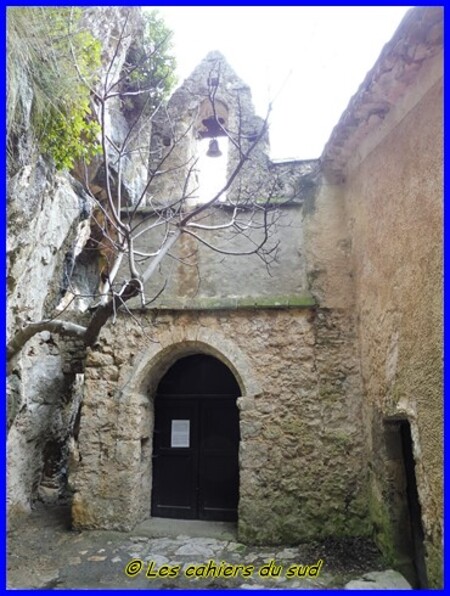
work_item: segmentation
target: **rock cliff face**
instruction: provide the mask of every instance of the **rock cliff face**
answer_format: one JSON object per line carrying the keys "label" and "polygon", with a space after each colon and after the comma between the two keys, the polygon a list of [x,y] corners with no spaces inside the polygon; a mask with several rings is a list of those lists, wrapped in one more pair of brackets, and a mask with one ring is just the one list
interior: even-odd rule
{"label": "rock cliff face", "polygon": [[[8,305],[7,326],[9,334],[25,321],[38,321],[49,316],[62,298],[67,287],[67,279],[76,257],[89,235],[89,218],[93,205],[84,186],[84,173],[76,168],[71,172],[57,172],[52,164],[38,153],[31,120],[31,111],[34,95],[32,83],[24,70],[15,74],[20,83],[21,133],[14,141],[8,161],[8,229],[7,248],[8,270]],[[65,484],[65,461],[68,455],[69,440],[73,433],[81,398],[82,372],[80,347],[43,332],[33,338],[12,364],[8,385],[8,495],[10,512],[28,511],[35,497],[63,491]],[[116,50],[116,39],[125,18],[130,31],[143,29],[140,9],[116,8],[90,8],[83,11],[83,26],[102,42],[102,63],[106,67]],[[130,159],[124,166],[134,186],[126,189],[128,199],[132,202],[135,194],[141,190],[145,173],[144,164],[132,164]],[[109,120],[109,133],[114,140],[121,140],[127,134],[129,125],[125,116],[116,112]],[[95,271],[95,258],[86,263],[82,282],[85,289],[99,282]],[[131,39],[130,35],[117,49],[114,77],[119,77]],[[91,180],[90,192],[101,193],[102,177],[95,162],[89,172]],[[53,490],[38,489],[46,485]],[[148,136],[148,129],[142,132]]]}

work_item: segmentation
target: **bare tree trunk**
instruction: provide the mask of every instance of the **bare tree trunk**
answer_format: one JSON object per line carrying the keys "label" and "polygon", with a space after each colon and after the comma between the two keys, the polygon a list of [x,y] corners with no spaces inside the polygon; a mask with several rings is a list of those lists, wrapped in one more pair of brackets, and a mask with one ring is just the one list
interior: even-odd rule
{"label": "bare tree trunk", "polygon": [[128,281],[123,289],[119,294],[115,294],[108,303],[97,307],[86,330],[83,338],[86,345],[90,346],[94,345],[102,328],[113,314],[129,300],[139,294],[141,289],[141,284],[139,280],[131,279],[133,280]]}
{"label": "bare tree trunk", "polygon": [[45,320],[28,324],[21,328],[13,337],[7,345],[7,360],[10,361],[22,348],[28,340],[41,331],[47,331],[59,334],[63,336],[77,337],[84,340],[87,328],[69,321],[54,319],[52,320]]}

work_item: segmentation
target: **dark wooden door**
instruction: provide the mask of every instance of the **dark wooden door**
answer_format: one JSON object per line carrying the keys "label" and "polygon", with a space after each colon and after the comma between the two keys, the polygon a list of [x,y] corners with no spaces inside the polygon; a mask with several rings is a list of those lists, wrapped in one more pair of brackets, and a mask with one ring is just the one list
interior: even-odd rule
{"label": "dark wooden door", "polygon": [[[236,398],[239,390],[235,381],[219,383],[218,373],[231,375],[230,371],[220,363],[211,367],[211,357],[198,356],[185,358],[182,363],[169,372],[155,399],[155,413],[153,458],[152,516],[173,518],[233,521],[237,519],[237,512],[239,485],[238,460],[239,436],[239,422]],[[167,393],[175,388],[187,393]],[[218,393],[203,393],[209,389],[214,389]],[[221,388],[225,391],[234,391],[226,394],[219,392]],[[190,393],[195,388],[197,393]]]}
{"label": "dark wooden door", "polygon": [[[198,429],[198,405],[195,401],[174,397],[167,399],[165,395],[163,399],[157,400],[155,407],[155,417],[153,459],[152,516],[187,519],[195,519],[197,515],[197,504],[196,484],[195,480],[198,475],[198,447],[197,443]],[[189,426],[187,440],[183,442],[179,440],[184,438],[182,433],[178,432],[178,444],[190,445],[181,447],[173,446],[177,444],[177,423],[186,426],[186,420]]]}

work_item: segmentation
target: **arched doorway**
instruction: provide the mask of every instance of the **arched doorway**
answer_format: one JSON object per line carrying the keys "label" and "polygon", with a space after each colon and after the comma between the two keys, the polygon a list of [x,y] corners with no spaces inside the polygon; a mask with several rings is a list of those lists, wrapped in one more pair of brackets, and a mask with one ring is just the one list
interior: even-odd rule
{"label": "arched doorway", "polygon": [[219,360],[209,355],[197,354],[179,359],[168,371],[159,384],[155,399],[155,412],[153,458],[152,516],[186,519],[220,520],[233,521],[237,519],[237,512],[239,485],[238,457],[239,439],[239,419],[236,399],[240,394],[240,388],[230,370]]}

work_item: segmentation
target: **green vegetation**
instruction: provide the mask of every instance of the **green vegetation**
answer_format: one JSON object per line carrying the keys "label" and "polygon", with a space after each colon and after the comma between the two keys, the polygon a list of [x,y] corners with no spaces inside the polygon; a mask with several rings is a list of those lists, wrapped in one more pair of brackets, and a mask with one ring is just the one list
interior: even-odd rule
{"label": "green vegetation", "polygon": [[[8,149],[11,156],[15,141],[30,121],[41,152],[54,160],[57,169],[72,168],[77,160],[83,159],[87,162],[100,151],[99,135],[100,126],[90,107],[91,91],[98,81],[101,67],[101,43],[82,27],[83,9],[71,7],[13,7],[8,9],[7,99],[8,105],[7,119]],[[170,31],[156,11],[143,12],[144,26],[136,35],[127,55],[121,92],[125,110],[138,110],[137,116],[151,114],[159,103],[168,96],[175,82],[175,59],[171,54]]]}
{"label": "green vegetation", "polygon": [[[94,83],[99,74],[101,43],[80,26],[82,12],[80,8],[58,7],[37,7],[17,8],[8,8],[7,34],[8,38],[8,54],[7,58],[8,74],[7,99],[8,103],[7,126],[9,141],[21,132],[25,113],[29,110],[34,131],[42,152],[53,159],[58,169],[72,168],[77,159],[84,158],[88,160],[100,150],[97,138],[100,126],[91,116],[89,86]],[[31,106],[22,105],[23,91],[20,86],[28,83],[31,87],[30,92]]]}
{"label": "green vegetation", "polygon": [[[175,58],[171,53],[172,47],[171,32],[156,10],[151,11],[143,11],[144,26],[131,45],[127,54],[124,70],[128,70],[128,74],[121,89],[123,105],[126,112],[130,112],[150,117],[159,104],[168,97],[176,82],[175,72],[176,64]],[[134,95],[126,95],[130,92]]]}

